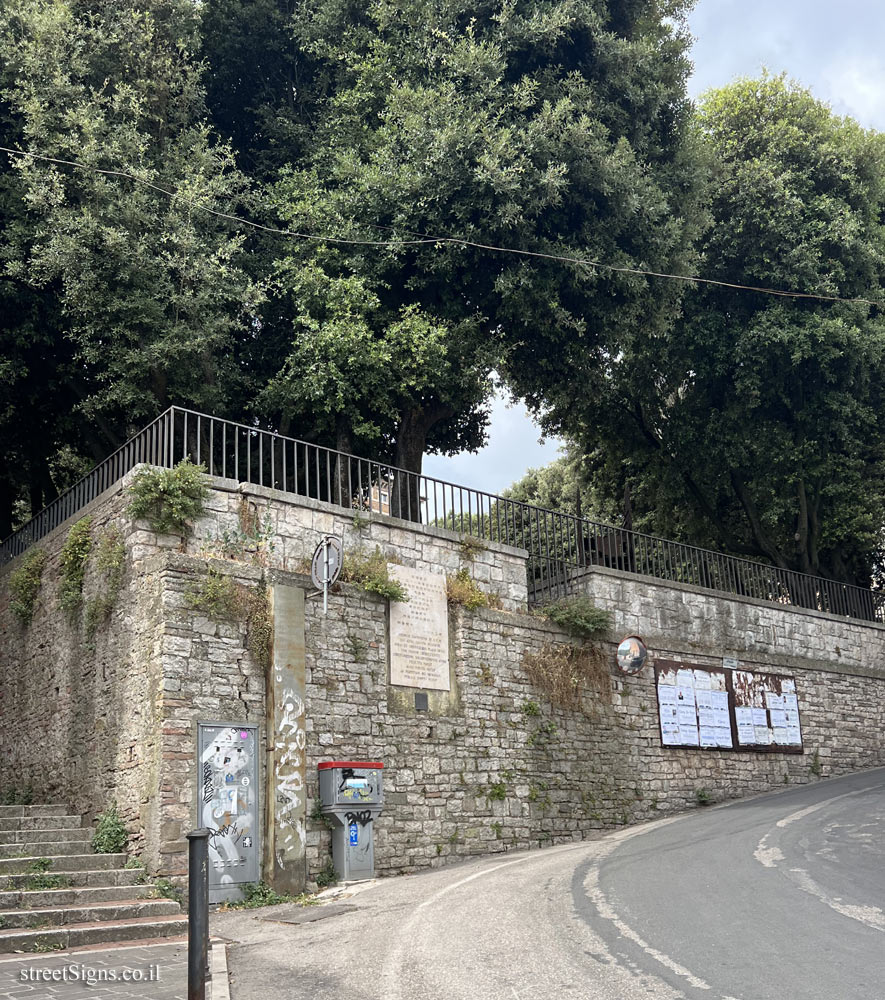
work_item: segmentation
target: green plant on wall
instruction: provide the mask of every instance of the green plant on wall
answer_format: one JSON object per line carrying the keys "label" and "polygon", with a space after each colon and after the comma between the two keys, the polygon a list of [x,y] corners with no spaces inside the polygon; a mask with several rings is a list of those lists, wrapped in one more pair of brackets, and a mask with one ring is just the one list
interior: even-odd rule
{"label": "green plant on wall", "polygon": [[129,490],[131,498],[127,513],[134,519],[146,519],[157,533],[187,534],[194,521],[202,515],[209,492],[205,479],[205,467],[195,465],[186,459],[171,469],[145,468],[136,473]]}
{"label": "green plant on wall", "polygon": [[20,789],[14,788],[8,788],[0,792],[0,805],[30,805],[33,800],[33,789],[29,786]]}
{"label": "green plant on wall", "polygon": [[24,629],[29,626],[33,618],[35,608],[42,582],[42,577],[47,558],[45,550],[39,549],[32,549],[23,556],[20,566],[10,574],[9,587],[11,598],[10,609]]}
{"label": "green plant on wall", "polygon": [[87,638],[91,640],[99,629],[108,619],[119,598],[125,572],[125,545],[118,530],[112,527],[103,533],[96,547],[94,559],[95,568],[101,581],[100,591],[87,600],[85,608],[84,625]]}
{"label": "green plant on wall", "polygon": [[110,854],[120,853],[125,849],[128,838],[128,833],[118,812],[116,802],[113,803],[98,815],[96,829],[92,839],[92,846],[95,853]]}
{"label": "green plant on wall", "polygon": [[266,669],[271,665],[274,631],[270,602],[270,597],[266,583],[262,580],[258,586],[252,589],[242,588],[240,592],[245,611],[247,630],[247,646],[254,659]]}
{"label": "green plant on wall", "polygon": [[334,884],[338,881],[338,874],[334,866],[334,863],[331,857],[329,857],[323,867],[316,875],[316,882],[319,887],[324,888]]}
{"label": "green plant on wall", "polygon": [[185,601],[188,607],[201,612],[215,620],[238,620],[243,614],[243,604],[237,587],[232,577],[221,572],[217,568],[210,567],[206,575],[189,587],[185,594]]}
{"label": "green plant on wall", "polygon": [[263,517],[255,503],[242,495],[238,505],[238,526],[234,528],[226,527],[217,535],[209,535],[206,548],[227,558],[242,561],[249,561],[256,565],[266,566],[275,547],[273,519],[267,510]]}
{"label": "green plant on wall", "polygon": [[69,532],[60,552],[60,562],[61,578],[59,592],[59,605],[72,623],[76,620],[82,601],[83,586],[87,565],[93,544],[91,529],[91,518],[84,517],[73,525]]}
{"label": "green plant on wall", "polygon": [[204,577],[193,583],[185,593],[185,601],[188,607],[216,621],[244,622],[246,626],[247,647],[257,663],[266,668],[270,665],[273,645],[273,626],[268,589],[263,579],[255,588],[237,584],[232,577],[211,566]]}
{"label": "green plant on wall", "polygon": [[372,554],[359,550],[346,554],[341,573],[341,579],[360,587],[367,592],[374,593],[393,601],[404,602],[409,600],[408,593],[402,584],[391,578],[388,568],[387,559],[377,546]]}
{"label": "green plant on wall", "polygon": [[480,607],[486,607],[489,603],[488,596],[480,588],[470,575],[466,568],[461,568],[457,573],[446,577],[446,592],[449,603],[459,605],[468,610],[475,610]]}
{"label": "green plant on wall", "polygon": [[507,785],[503,782],[498,782],[490,785],[487,794],[488,799],[492,801],[504,801],[507,797]]}
{"label": "green plant on wall", "polygon": [[611,628],[613,617],[610,612],[597,608],[588,597],[581,595],[561,599],[546,605],[540,610],[547,618],[576,638],[587,639],[602,636]]}
{"label": "green plant on wall", "polygon": [[471,535],[462,535],[459,541],[459,546],[464,559],[471,561],[479,554],[488,550],[488,545],[480,539]]}

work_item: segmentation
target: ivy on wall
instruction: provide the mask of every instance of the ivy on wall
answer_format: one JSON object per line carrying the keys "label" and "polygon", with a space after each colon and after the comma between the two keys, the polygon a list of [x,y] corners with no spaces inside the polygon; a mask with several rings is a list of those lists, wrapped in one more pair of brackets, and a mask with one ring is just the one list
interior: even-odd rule
{"label": "ivy on wall", "polygon": [[60,552],[60,560],[61,578],[59,592],[59,604],[72,624],[76,622],[82,602],[82,593],[86,570],[93,544],[90,517],[84,517],[75,523],[70,530]]}
{"label": "ivy on wall", "polygon": [[24,629],[31,624],[42,583],[42,578],[47,559],[47,555],[44,549],[32,549],[22,556],[21,565],[10,574],[9,585],[11,597],[10,609]]}

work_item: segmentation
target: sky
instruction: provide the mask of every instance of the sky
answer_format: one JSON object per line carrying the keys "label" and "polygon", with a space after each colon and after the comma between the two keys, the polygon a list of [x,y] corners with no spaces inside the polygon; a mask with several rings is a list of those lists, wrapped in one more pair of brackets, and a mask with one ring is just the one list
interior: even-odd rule
{"label": "sky", "polygon": [[[866,127],[885,131],[885,5],[875,0],[699,0],[688,22],[695,39],[692,50],[694,73],[689,83],[689,94],[695,98],[711,87],[721,86],[740,76],[757,76],[764,67],[773,73],[784,72],[811,90],[816,97],[829,103],[836,113],[853,117]],[[494,400],[488,444],[476,454],[465,453],[452,457],[426,456],[423,469],[427,475],[498,494],[531,468],[544,465],[556,459],[561,442],[552,437],[545,440],[520,403],[512,407],[499,397]]]}

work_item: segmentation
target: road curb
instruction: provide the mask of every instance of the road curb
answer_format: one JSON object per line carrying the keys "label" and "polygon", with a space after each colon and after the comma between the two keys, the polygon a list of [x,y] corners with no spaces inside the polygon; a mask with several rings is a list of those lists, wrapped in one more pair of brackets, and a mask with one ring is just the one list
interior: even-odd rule
{"label": "road curb", "polygon": [[212,944],[210,955],[210,980],[208,994],[209,1000],[230,1000],[229,980],[226,949],[226,944],[215,940]]}

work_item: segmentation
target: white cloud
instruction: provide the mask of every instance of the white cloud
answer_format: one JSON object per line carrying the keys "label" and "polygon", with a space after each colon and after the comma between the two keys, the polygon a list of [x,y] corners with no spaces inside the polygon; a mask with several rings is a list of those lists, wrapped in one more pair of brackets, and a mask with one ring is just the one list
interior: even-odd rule
{"label": "white cloud", "polygon": [[561,442],[555,438],[543,438],[539,427],[533,422],[522,404],[509,405],[502,396],[496,396],[492,406],[490,435],[487,445],[475,454],[465,452],[450,458],[432,455],[425,457],[422,471],[427,475],[457,484],[492,493],[499,493],[523,476],[529,468],[546,465],[557,457]]}

